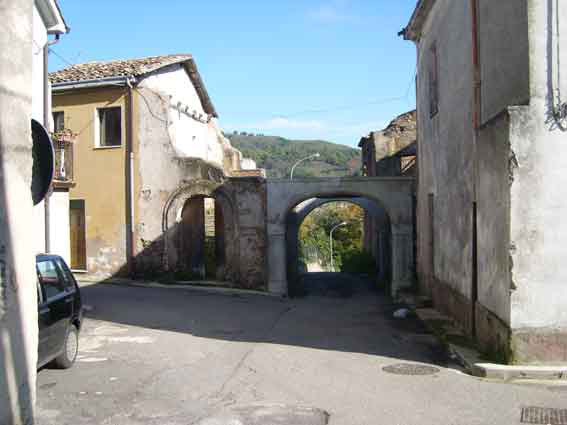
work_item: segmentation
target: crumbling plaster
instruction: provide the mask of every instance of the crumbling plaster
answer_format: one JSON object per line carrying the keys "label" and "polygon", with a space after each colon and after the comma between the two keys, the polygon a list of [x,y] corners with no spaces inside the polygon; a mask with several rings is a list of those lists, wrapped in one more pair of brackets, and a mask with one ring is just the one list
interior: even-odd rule
{"label": "crumbling plaster", "polygon": [[[418,36],[418,124],[419,128],[418,247],[418,273],[424,288],[431,291],[438,305],[471,326],[471,316],[476,310],[478,338],[489,348],[509,352],[513,361],[566,361],[567,295],[564,286],[567,276],[564,266],[564,242],[567,238],[567,226],[563,225],[567,201],[550,188],[563,188],[567,182],[563,171],[567,165],[565,150],[566,117],[560,113],[564,100],[557,97],[567,89],[567,81],[560,78],[560,64],[567,61],[567,52],[558,42],[567,25],[567,11],[555,0],[490,1],[478,0],[479,74],[479,128],[475,136],[473,116],[475,71],[473,63],[472,3],[437,0],[434,4]],[[429,85],[430,49],[436,43],[439,61],[439,114],[431,115],[429,109]],[[473,307],[472,204],[477,201],[478,304]],[[433,218],[428,204],[430,193],[434,198]]]}
{"label": "crumbling plaster", "polygon": [[560,93],[567,93],[567,79],[562,77],[560,64],[567,63],[567,50],[560,37],[567,32],[567,10],[559,2],[551,0],[528,0],[529,29],[530,81],[530,101],[528,106],[512,108],[511,113],[510,145],[517,165],[514,170],[511,191],[511,237],[514,283],[517,288],[512,295],[512,327],[524,333],[528,330],[544,333],[562,332],[567,334],[567,301],[565,256],[567,200],[560,190],[567,186],[567,144],[567,117],[556,116],[559,106],[567,101]]}

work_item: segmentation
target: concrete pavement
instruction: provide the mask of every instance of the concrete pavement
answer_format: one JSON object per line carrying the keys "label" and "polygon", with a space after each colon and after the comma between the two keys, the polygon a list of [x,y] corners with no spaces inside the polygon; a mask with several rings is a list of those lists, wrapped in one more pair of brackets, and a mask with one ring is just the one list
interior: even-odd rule
{"label": "concrete pavement", "polygon": [[[340,293],[289,300],[250,295],[212,294],[200,291],[133,287],[99,284],[83,288],[84,302],[93,306],[81,337],[80,357],[73,368],[65,371],[45,369],[38,373],[39,423],[43,425],[86,424],[199,424],[203,425],[272,424],[318,425],[327,421],[332,425],[520,424],[522,407],[535,406],[561,408],[567,405],[567,392],[563,386],[525,386],[494,383],[465,375],[450,365],[436,341],[415,319],[395,320],[391,318],[396,306],[374,293],[361,290],[346,298]],[[396,375],[385,372],[382,368],[401,363],[434,366],[439,371],[431,375]]]}

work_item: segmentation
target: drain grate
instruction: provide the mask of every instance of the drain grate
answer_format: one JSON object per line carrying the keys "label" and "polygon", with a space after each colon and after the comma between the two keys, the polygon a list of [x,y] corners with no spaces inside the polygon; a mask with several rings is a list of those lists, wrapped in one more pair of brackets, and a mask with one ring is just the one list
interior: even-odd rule
{"label": "drain grate", "polygon": [[567,409],[560,409],[536,407],[526,407],[522,409],[521,423],[530,424],[553,425],[567,425]]}
{"label": "drain grate", "polygon": [[383,367],[383,371],[388,373],[400,375],[410,375],[417,376],[432,375],[440,372],[440,369],[431,366],[415,364],[407,363],[401,363]]}

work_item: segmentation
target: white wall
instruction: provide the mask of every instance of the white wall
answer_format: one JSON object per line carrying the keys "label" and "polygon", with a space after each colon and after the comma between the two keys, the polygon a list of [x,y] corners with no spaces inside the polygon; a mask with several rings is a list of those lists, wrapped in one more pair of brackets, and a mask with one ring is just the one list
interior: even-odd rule
{"label": "white wall", "polygon": [[223,167],[223,150],[219,140],[219,129],[216,119],[212,119],[209,123],[203,123],[191,117],[191,113],[196,112],[206,119],[206,114],[203,109],[200,99],[189,76],[182,65],[176,65],[154,73],[147,77],[138,85],[142,88],[149,89],[164,95],[164,105],[167,105],[169,123],[167,123],[170,139],[178,157],[185,158],[198,158]]}
{"label": "white wall", "polygon": [[244,170],[253,170],[257,169],[257,165],[255,161],[249,158],[243,158],[241,162],[241,169]]}
{"label": "white wall", "polygon": [[[512,327],[516,329],[529,328],[567,328],[567,268],[565,264],[567,248],[567,197],[565,193],[567,185],[567,120],[554,120],[551,115],[552,99],[558,104],[558,88],[564,95],[560,102],[567,103],[567,76],[564,69],[559,73],[558,64],[567,64],[567,46],[562,38],[558,49],[559,35],[567,34],[567,8],[556,9],[556,3],[539,0],[530,0],[528,13],[530,29],[530,105],[514,109],[511,119],[511,147],[517,160],[512,187],[511,237],[512,241],[513,280],[517,288],[512,295]],[[555,26],[559,12],[559,29]],[[549,10],[550,3],[554,7]]]}
{"label": "white wall", "polygon": [[66,189],[65,191],[54,191],[50,198],[50,224],[51,252],[58,255],[62,256],[69,265],[70,263],[70,227],[69,204],[69,193]]}
{"label": "white wall", "polygon": [[[47,41],[47,30],[37,9],[34,4],[33,13],[33,31],[32,54],[32,118],[44,125],[44,51],[43,49]],[[34,253],[41,253],[45,252],[45,236],[44,203],[43,202],[33,207],[33,245]]]}
{"label": "white wall", "polygon": [[33,231],[30,227],[32,219],[30,186],[32,169],[31,134],[30,122],[32,107],[31,98],[36,95],[32,91],[32,29],[33,1],[2,1],[1,7],[4,26],[0,34],[0,109],[0,143],[3,152],[0,156],[0,396],[0,423],[21,425],[33,423],[36,377],[38,329],[36,276],[34,268],[34,258],[29,248],[32,243]]}
{"label": "white wall", "polygon": [[32,101],[32,118],[43,124],[43,118],[44,102],[43,98],[44,76],[44,68],[43,64],[44,58],[44,50],[43,49],[47,41],[47,30],[36,7],[34,5],[33,20],[33,31],[32,54],[32,88],[33,92]]}

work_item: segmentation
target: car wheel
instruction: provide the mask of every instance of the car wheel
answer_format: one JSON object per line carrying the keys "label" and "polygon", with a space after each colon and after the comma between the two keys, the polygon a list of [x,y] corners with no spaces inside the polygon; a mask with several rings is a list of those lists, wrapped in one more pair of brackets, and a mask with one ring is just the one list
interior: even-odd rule
{"label": "car wheel", "polygon": [[76,359],[78,352],[79,335],[76,327],[72,325],[69,325],[65,339],[63,350],[61,354],[58,357],[54,359],[54,365],[59,368],[64,369],[70,368],[72,366]]}

